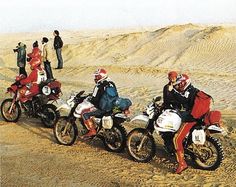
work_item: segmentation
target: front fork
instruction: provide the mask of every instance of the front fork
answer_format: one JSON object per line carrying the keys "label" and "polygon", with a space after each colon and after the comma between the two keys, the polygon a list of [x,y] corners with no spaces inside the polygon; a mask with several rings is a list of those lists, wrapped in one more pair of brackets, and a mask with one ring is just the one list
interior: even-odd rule
{"label": "front fork", "polygon": [[147,137],[146,138],[146,133],[145,133],[142,138],[140,143],[137,148],[137,151],[140,151],[143,146],[144,143]]}
{"label": "front fork", "polygon": [[8,112],[10,115],[12,111],[16,101],[16,97],[15,99],[14,97],[10,107],[8,111]]}
{"label": "front fork", "polygon": [[63,131],[62,132],[63,137],[68,131],[69,133],[73,124],[74,122],[75,124],[76,117],[75,120],[73,116],[73,119],[69,118],[66,120],[66,125]]}
{"label": "front fork", "polygon": [[[140,151],[143,146],[143,145],[145,142],[147,138],[148,133],[149,134],[152,134],[148,129],[147,130],[142,136],[140,144],[137,146],[137,151]],[[154,131],[154,130],[153,129],[153,131]]]}
{"label": "front fork", "polygon": [[68,127],[69,129],[70,122],[67,121],[66,125],[63,131],[62,132],[63,137],[68,131]]}

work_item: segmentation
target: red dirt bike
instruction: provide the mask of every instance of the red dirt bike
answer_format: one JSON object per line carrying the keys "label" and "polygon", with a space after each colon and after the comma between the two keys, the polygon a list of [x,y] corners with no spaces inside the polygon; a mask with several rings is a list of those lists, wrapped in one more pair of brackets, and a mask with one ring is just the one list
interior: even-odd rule
{"label": "red dirt bike", "polygon": [[61,83],[57,81],[48,82],[48,81],[41,82],[39,86],[39,93],[31,98],[26,100],[22,98],[22,94],[27,90],[28,86],[29,85],[23,86],[19,84],[20,80],[24,79],[26,77],[16,76],[16,82],[14,83],[8,88],[6,93],[9,93],[14,96],[12,98],[8,98],[3,101],[1,105],[1,113],[4,120],[8,122],[17,122],[23,110],[28,117],[40,118],[43,124],[47,127],[53,127],[58,120],[60,116],[59,110],[58,112],[56,106],[51,103],[47,103],[50,101],[54,101],[58,100],[61,92]]}

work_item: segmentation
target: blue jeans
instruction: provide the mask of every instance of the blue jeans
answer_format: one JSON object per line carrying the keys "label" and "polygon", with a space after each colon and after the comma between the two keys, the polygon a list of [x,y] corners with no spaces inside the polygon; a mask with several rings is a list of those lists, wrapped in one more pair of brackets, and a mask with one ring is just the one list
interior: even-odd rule
{"label": "blue jeans", "polygon": [[82,116],[84,120],[86,120],[91,119],[89,118],[93,116],[98,117],[102,117],[106,112],[99,109],[96,109],[96,110],[89,112],[83,114]]}
{"label": "blue jeans", "polygon": [[53,76],[52,70],[51,67],[51,63],[48,61],[44,61],[44,67],[46,72],[47,78],[48,79],[54,79]]}
{"label": "blue jeans", "polygon": [[63,68],[63,61],[61,53],[61,50],[63,49],[59,48],[57,50],[56,48],[56,53],[58,61],[58,65],[57,68]]}

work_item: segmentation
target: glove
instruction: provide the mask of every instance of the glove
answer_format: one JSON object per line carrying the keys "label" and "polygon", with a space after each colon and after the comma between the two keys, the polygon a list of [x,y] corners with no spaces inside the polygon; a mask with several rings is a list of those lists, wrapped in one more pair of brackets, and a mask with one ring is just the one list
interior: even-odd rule
{"label": "glove", "polygon": [[21,84],[20,81],[16,81],[15,84],[18,88]]}

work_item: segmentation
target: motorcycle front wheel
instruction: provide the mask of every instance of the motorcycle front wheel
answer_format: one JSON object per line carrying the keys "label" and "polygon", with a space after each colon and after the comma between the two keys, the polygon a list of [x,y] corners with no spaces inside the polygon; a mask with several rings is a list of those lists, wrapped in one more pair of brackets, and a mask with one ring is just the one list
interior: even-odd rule
{"label": "motorcycle front wheel", "polygon": [[67,117],[65,116],[63,117],[61,117],[55,125],[53,130],[54,134],[55,137],[58,143],[64,145],[68,146],[73,145],[78,135],[78,130],[76,124],[71,124],[73,123],[69,122]]}
{"label": "motorcycle front wheel", "polygon": [[49,128],[53,128],[54,126],[57,122],[60,117],[60,112],[55,109],[57,109],[55,105],[51,104],[45,104],[47,105],[43,105],[41,114],[42,113],[41,119],[42,123],[46,126],[45,127]]}
{"label": "motorcycle front wheel", "polygon": [[2,102],[1,107],[1,113],[4,120],[8,122],[17,122],[21,114],[21,109],[18,103],[16,102],[13,104],[12,105],[13,99],[6,99]]}
{"label": "motorcycle front wheel", "polygon": [[116,152],[122,152],[124,149],[126,145],[126,139],[127,133],[125,129],[122,125],[118,124],[114,124],[112,128],[110,129],[106,129],[103,137],[102,138],[104,146],[107,151]]}
{"label": "motorcycle front wheel", "polygon": [[187,151],[189,151],[193,154],[190,154],[191,157],[195,167],[196,167],[203,170],[214,170],[218,168],[221,164],[223,159],[224,159],[224,155],[222,146],[219,140],[215,138],[208,136],[207,135],[205,143],[202,145],[196,145],[192,143],[187,149]]}
{"label": "motorcycle front wheel", "polygon": [[141,128],[135,128],[137,129],[133,129],[128,135],[127,140],[127,150],[129,155],[134,161],[141,162],[145,163],[150,161],[155,155],[156,151],[156,147],[155,142],[153,137],[148,131],[148,130]]}

